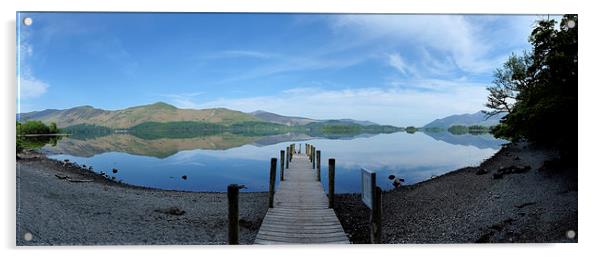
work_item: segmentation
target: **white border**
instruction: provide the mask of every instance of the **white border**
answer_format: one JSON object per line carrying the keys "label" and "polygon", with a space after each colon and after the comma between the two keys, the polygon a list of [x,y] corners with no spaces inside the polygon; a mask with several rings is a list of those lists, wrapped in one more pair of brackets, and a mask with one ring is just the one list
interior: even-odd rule
{"label": "white border", "polygon": [[[257,257],[291,255],[297,257],[319,256],[344,257],[466,257],[470,256],[487,257],[520,257],[524,256],[539,257],[575,257],[599,251],[600,229],[600,187],[602,170],[596,160],[599,156],[601,143],[594,131],[601,117],[599,105],[600,85],[600,57],[600,9],[595,6],[595,1],[523,0],[443,0],[401,1],[375,0],[365,1],[355,0],[337,1],[333,0],[307,1],[261,0],[257,1],[243,0],[194,1],[190,0],[135,0],[109,1],[105,0],[81,1],[54,0],[50,1],[36,0],[0,1],[2,37],[2,60],[0,70],[3,75],[2,97],[3,101],[1,135],[2,143],[1,156],[4,167],[1,173],[3,177],[2,231],[0,235],[3,257],[23,256],[30,257],[117,257],[134,255],[148,257],[220,257],[224,256]],[[518,13],[522,14],[557,13],[579,13],[579,49],[579,139],[579,226],[578,230],[579,244],[465,245],[395,245],[377,246],[321,247],[312,246],[272,247],[147,246],[20,248],[15,248],[15,196],[14,123],[16,108],[15,49],[15,18],[17,11],[120,11],[193,12],[325,12],[348,13]]]}

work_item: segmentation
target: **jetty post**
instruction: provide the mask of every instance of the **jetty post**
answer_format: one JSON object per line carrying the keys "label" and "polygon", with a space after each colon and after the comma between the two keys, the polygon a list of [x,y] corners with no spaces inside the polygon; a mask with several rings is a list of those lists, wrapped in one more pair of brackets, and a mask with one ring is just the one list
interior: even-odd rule
{"label": "jetty post", "polygon": [[231,184],[227,186],[228,209],[228,219],[229,223],[228,230],[228,245],[239,245],[239,191],[240,187],[236,184]]}
{"label": "jetty post", "polygon": [[312,156],[311,154],[312,161],[312,169],[315,169],[316,167],[316,150],[315,146],[312,146]]}
{"label": "jetty post", "polygon": [[335,160],[334,158],[330,158],[328,163],[329,165],[329,170],[328,195],[328,203],[329,203],[328,207],[330,208],[334,208],[334,190],[335,184],[334,186],[335,174]]}
{"label": "jetty post", "polygon": [[317,181],[321,181],[321,151],[319,150],[316,151],[317,171]]}
{"label": "jetty post", "polygon": [[289,146],[287,146],[286,151],[286,169],[290,168],[289,167],[290,156],[291,150],[290,152],[291,147]]}
{"label": "jetty post", "polygon": [[285,152],[286,151],[282,150],[280,152],[280,181],[283,181],[284,179],[284,169],[285,161],[284,163],[285,156]]}
{"label": "jetty post", "polygon": [[269,204],[269,208],[273,208],[274,197],[275,189],[276,166],[277,166],[277,158],[271,158],[270,168],[269,187],[269,198],[268,200]]}
{"label": "jetty post", "polygon": [[374,193],[372,197],[372,204],[373,206],[371,210],[371,215],[370,222],[371,220],[370,229],[370,235],[371,243],[376,244],[382,244],[382,189],[379,187],[375,187]]}

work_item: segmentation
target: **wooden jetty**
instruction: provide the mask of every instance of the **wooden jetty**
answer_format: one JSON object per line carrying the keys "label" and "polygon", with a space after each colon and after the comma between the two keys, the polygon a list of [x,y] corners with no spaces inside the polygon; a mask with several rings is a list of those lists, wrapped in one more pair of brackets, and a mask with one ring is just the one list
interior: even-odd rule
{"label": "wooden jetty", "polygon": [[[255,240],[255,244],[349,244],[349,240],[344,231],[333,209],[328,207],[332,205],[332,197],[329,201],[318,176],[320,171],[320,159],[319,155],[316,162],[316,150],[314,146],[306,145],[307,151],[303,153],[294,151],[294,145],[289,150],[287,156],[291,161],[287,163],[288,168],[284,170],[284,180],[280,182],[280,186],[270,199],[271,204],[263,221]],[[332,161],[331,168],[332,174],[330,181],[334,181],[334,158]],[[274,167],[276,162],[272,162]]]}

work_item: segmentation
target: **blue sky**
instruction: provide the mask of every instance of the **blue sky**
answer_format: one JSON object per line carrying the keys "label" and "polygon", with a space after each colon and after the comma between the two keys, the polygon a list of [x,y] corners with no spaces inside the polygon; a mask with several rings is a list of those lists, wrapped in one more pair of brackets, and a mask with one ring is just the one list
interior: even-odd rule
{"label": "blue sky", "polygon": [[264,110],[281,114],[319,118],[349,118],[402,126],[414,125],[420,126],[434,119],[457,113],[472,113],[483,109],[487,93],[485,88],[491,84],[493,71],[513,52],[519,53],[530,48],[528,37],[536,20],[543,16],[479,15],[361,15],[273,14],[56,13],[19,13],[18,21],[28,16],[34,20],[30,27],[18,22],[18,52],[19,108],[20,112],[87,105],[111,110],[163,101],[182,108],[204,108],[223,107],[247,112]]}

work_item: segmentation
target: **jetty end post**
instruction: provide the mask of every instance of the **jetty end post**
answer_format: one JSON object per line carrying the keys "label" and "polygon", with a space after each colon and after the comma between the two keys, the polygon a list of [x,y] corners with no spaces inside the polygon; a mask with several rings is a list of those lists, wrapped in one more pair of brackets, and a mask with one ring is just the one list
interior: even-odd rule
{"label": "jetty end post", "polygon": [[312,162],[312,169],[315,169],[316,167],[316,150],[315,146],[312,146],[312,156],[311,154]]}
{"label": "jetty end post", "polygon": [[287,146],[286,151],[286,169],[290,168],[289,167],[290,155],[291,152],[290,151],[291,147],[289,146]]}
{"label": "jetty end post", "polygon": [[318,150],[316,152],[317,172],[317,181],[321,181],[321,152],[322,151]]}
{"label": "jetty end post", "polygon": [[270,172],[269,183],[269,208],[273,208],[274,195],[275,181],[276,174],[277,158],[271,158]]}
{"label": "jetty end post", "polygon": [[371,243],[376,244],[382,244],[382,191],[380,187],[375,187],[374,193],[372,197],[372,202],[373,206],[371,212],[371,216],[370,233]]}
{"label": "jetty end post", "polygon": [[286,151],[282,150],[280,152],[280,181],[283,181],[284,179],[284,170],[285,160],[284,162],[285,156],[285,152]]}
{"label": "jetty end post", "polygon": [[229,223],[228,230],[228,245],[238,245],[239,243],[239,185],[234,184],[230,184],[227,188],[228,208],[228,219]]}
{"label": "jetty end post", "polygon": [[334,208],[334,190],[335,184],[334,186],[335,174],[335,160],[334,158],[330,158],[328,163],[329,165],[329,173],[328,192],[328,196],[329,208]]}

